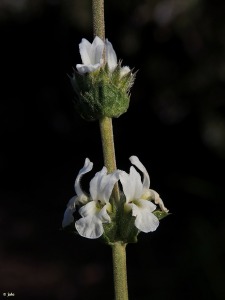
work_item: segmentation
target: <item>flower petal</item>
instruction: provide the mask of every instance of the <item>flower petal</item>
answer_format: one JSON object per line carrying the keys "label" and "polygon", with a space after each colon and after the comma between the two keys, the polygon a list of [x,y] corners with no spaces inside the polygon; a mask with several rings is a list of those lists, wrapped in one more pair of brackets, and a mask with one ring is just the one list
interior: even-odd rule
{"label": "flower petal", "polygon": [[84,167],[80,170],[74,184],[75,191],[81,203],[86,201],[87,199],[87,197],[83,191],[80,184],[80,181],[83,175],[91,171],[93,167],[93,163],[87,158],[86,157]]}
{"label": "flower petal", "polygon": [[156,230],[159,225],[159,221],[157,217],[151,212],[157,208],[154,204],[147,200],[143,200],[141,199],[131,204],[132,206],[132,215],[136,217],[135,222],[135,226],[141,231],[146,233],[151,232]]}
{"label": "flower petal", "polygon": [[82,61],[84,65],[87,65],[92,64],[91,59],[91,43],[87,40],[83,38],[80,44],[79,43],[79,48]]}
{"label": "flower petal", "polygon": [[69,200],[69,201],[67,205],[67,207],[65,211],[62,223],[62,226],[63,228],[71,224],[74,220],[73,213],[75,212],[76,208],[75,206],[77,201],[77,197],[75,196],[73,197]]}
{"label": "flower petal", "polygon": [[104,231],[102,223],[99,218],[98,218],[95,216],[87,216],[87,217],[79,219],[80,220],[76,221],[75,226],[76,229],[80,235],[87,238],[94,239],[98,238],[102,235]]}
{"label": "flower petal", "polygon": [[130,170],[130,176],[132,180],[131,179],[132,183],[132,186],[134,190],[134,194],[133,199],[134,197],[133,201],[135,199],[139,199],[141,197],[143,189],[143,184],[142,186],[141,178],[140,174],[136,171],[134,167],[131,167]]}
{"label": "flower petal", "polygon": [[142,190],[143,188],[142,186],[140,174],[133,168],[135,167],[131,167],[130,170],[130,174],[125,173],[127,172],[121,171],[119,177],[122,184],[124,193],[126,197],[126,201],[127,203],[129,202],[140,198],[142,194]]}
{"label": "flower petal", "polygon": [[126,199],[126,203],[127,203],[133,200],[133,190],[131,190],[131,182],[129,174],[128,174],[124,171],[123,170],[120,174],[120,179]]}
{"label": "flower petal", "polygon": [[97,36],[96,36],[93,41],[92,45],[91,46],[90,53],[91,63],[92,65],[99,64],[101,61],[104,49],[105,46],[103,41]]}
{"label": "flower petal", "polygon": [[103,207],[98,214],[98,216],[97,216],[101,221],[103,223],[110,223],[111,221],[111,219],[107,212],[107,208],[111,207],[111,204],[109,203],[103,206]]}
{"label": "flower petal", "polygon": [[79,213],[82,217],[86,217],[91,215],[93,216],[98,214],[99,210],[96,205],[97,204],[96,201],[91,201],[87,203],[87,204],[83,206],[79,209]]}
{"label": "flower petal", "polygon": [[118,171],[113,172],[112,174],[104,175],[101,181],[100,185],[100,189],[99,200],[100,200],[104,203],[106,203],[108,202],[112,192],[113,188],[115,184],[119,179],[119,175],[120,171],[116,170]]}
{"label": "flower petal", "polygon": [[94,201],[92,201],[80,208],[79,212],[82,217],[82,218],[75,222],[75,226],[79,234],[84,237],[93,239],[101,236],[103,232],[103,226],[101,221],[97,216],[99,211],[96,205],[97,203]]}
{"label": "flower petal", "polygon": [[86,65],[82,64],[77,64],[76,67],[79,73],[82,74],[89,73],[94,71],[98,69],[101,65],[100,63],[92,65],[90,64]]}
{"label": "flower petal", "polygon": [[130,68],[127,66],[125,66],[121,68],[120,71],[120,77],[122,77],[126,75],[130,72],[131,72]]}
{"label": "flower petal", "polygon": [[101,171],[97,172],[94,177],[90,182],[90,192],[92,199],[96,201],[98,200],[102,200],[102,194],[100,188],[101,182],[103,179],[105,175],[106,177],[107,172],[107,168],[105,167],[103,167]]}
{"label": "flower petal", "polygon": [[110,217],[107,212],[107,210],[108,206],[112,206],[110,204],[104,205],[101,209],[97,207],[97,202],[95,201],[91,201],[86,204],[79,209],[79,213],[82,217],[95,216],[99,219],[104,223],[108,223],[111,221]]}
{"label": "flower petal", "polygon": [[83,206],[79,211],[79,212],[83,218],[82,218],[77,221],[76,220],[75,226],[79,234],[84,237],[93,239],[96,238],[100,237],[102,235],[104,231],[102,223],[107,223],[111,222],[110,216],[109,216],[107,212],[107,208],[106,204],[101,210],[98,209],[96,201],[92,201]]}
{"label": "flower petal", "polygon": [[170,211],[164,206],[163,200],[162,200],[159,195],[155,190],[149,189],[150,195],[150,200],[152,200],[156,203],[154,204],[158,204],[161,210],[167,213]]}
{"label": "flower petal", "polygon": [[150,178],[148,173],[146,169],[142,163],[140,161],[137,156],[131,156],[130,159],[131,163],[136,166],[139,170],[143,172],[144,177],[143,182],[143,187],[144,191],[142,192],[144,192],[149,189],[150,185]]}
{"label": "flower petal", "polygon": [[114,71],[114,70],[117,66],[117,57],[112,45],[108,40],[107,38],[105,43],[106,45],[106,60],[108,64],[109,69],[111,72]]}
{"label": "flower petal", "polygon": [[79,73],[82,74],[88,73],[92,72],[96,70],[102,65],[103,61],[102,57],[104,49],[104,43],[100,38],[96,36],[92,44],[88,41],[86,39],[82,39],[81,43],[79,44],[79,48],[82,61],[82,64],[77,64],[76,67]]}

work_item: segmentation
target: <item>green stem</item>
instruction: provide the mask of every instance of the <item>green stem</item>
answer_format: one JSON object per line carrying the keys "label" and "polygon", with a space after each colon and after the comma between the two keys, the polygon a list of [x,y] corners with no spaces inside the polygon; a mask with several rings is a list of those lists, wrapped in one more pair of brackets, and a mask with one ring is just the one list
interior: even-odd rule
{"label": "green stem", "polygon": [[[106,167],[109,173],[113,172],[117,169],[116,164],[115,152],[113,134],[112,119],[107,117],[103,117],[103,118],[99,120],[103,151],[104,161]],[[92,0],[93,23],[94,33],[95,37],[96,35],[99,36],[103,41],[105,38],[105,33],[104,10],[104,0]],[[113,190],[113,195],[116,203],[118,203],[120,198],[120,196],[118,184],[115,184],[115,186]]]}
{"label": "green stem", "polygon": [[[103,153],[104,159],[104,163],[109,173],[110,173],[114,172],[117,168],[116,163],[115,151],[114,144],[113,132],[112,119],[107,117],[103,117],[103,118],[99,120],[100,128],[102,143]],[[120,199],[119,188],[117,183],[114,187],[113,191],[113,195],[116,202],[117,203],[118,203]]]}
{"label": "green stem", "polygon": [[[128,300],[128,295],[126,267],[126,256],[125,243],[117,242],[112,245],[113,262],[114,278],[115,300]],[[113,172],[117,169],[116,162],[113,133],[112,118],[104,117],[99,120],[103,151],[104,163],[109,173]],[[104,11],[104,0],[92,0],[93,24],[94,32],[94,36],[98,36],[103,40],[105,40],[105,34]],[[113,192],[113,196],[116,204],[114,208],[117,209],[119,203],[120,197],[118,182],[114,187]],[[105,52],[103,55],[105,61]]]}
{"label": "green stem", "polygon": [[114,278],[115,298],[117,300],[128,300],[128,290],[127,283],[126,262],[126,244],[120,242],[116,242],[112,247],[113,261]]}
{"label": "green stem", "polygon": [[103,118],[99,120],[102,143],[104,159],[105,166],[107,167],[109,173],[111,173],[116,170],[116,163],[115,154],[114,141],[113,134],[112,119],[107,117],[103,117]]}

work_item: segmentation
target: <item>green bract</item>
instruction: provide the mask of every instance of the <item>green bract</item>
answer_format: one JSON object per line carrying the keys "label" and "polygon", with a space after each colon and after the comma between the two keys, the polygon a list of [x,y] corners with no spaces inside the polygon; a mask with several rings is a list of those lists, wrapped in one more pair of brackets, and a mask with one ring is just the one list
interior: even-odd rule
{"label": "green bract", "polygon": [[109,71],[108,63],[93,72],[81,74],[75,71],[70,79],[75,93],[75,106],[80,115],[86,120],[91,121],[100,119],[104,117],[116,118],[126,112],[129,106],[130,98],[130,89],[133,84],[136,75],[129,72],[122,76],[121,67],[121,63],[119,63],[114,71]]}
{"label": "green bract", "polygon": [[[135,219],[132,215],[131,211],[127,213],[124,209],[125,199],[124,195],[121,192],[121,195],[120,202],[118,206],[114,205],[115,208],[116,206],[116,211],[110,214],[111,221],[112,222],[107,224],[103,224],[104,230],[103,236],[102,237],[105,242],[106,243],[110,245],[114,244],[116,242],[120,241],[124,243],[136,243],[137,241],[137,236],[139,232],[139,230],[135,227],[134,223]],[[110,200],[113,202],[113,199]]]}

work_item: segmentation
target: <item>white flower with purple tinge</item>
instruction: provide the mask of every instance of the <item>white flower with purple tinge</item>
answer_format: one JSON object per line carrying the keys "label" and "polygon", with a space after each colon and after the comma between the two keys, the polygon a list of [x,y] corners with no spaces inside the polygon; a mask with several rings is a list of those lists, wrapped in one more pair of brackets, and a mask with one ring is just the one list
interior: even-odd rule
{"label": "white flower with purple tinge", "polygon": [[[76,65],[77,71],[81,74],[90,73],[100,68],[104,63],[103,54],[105,48],[106,63],[108,64],[109,72],[113,72],[117,66],[118,65],[117,58],[116,54],[111,43],[110,43],[107,38],[105,42],[97,36],[94,39],[92,44],[87,40],[83,38],[79,46],[80,53],[82,61],[82,64],[78,64]],[[120,69],[120,76],[122,77],[127,74],[131,71],[129,67],[125,66]]]}

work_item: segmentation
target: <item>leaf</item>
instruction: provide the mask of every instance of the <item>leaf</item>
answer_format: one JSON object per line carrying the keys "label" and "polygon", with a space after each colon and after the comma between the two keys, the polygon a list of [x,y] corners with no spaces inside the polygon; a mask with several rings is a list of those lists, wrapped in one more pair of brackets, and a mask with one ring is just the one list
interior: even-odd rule
{"label": "leaf", "polygon": [[152,213],[160,220],[166,217],[172,213],[168,213],[160,210],[157,210]]}

